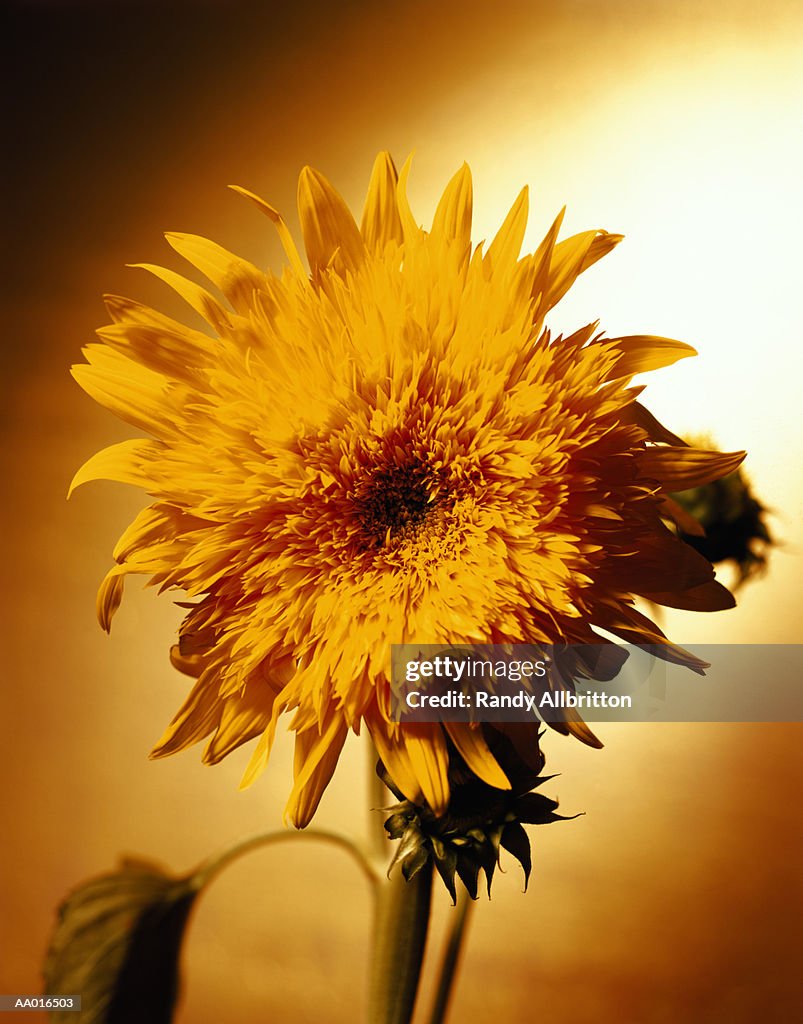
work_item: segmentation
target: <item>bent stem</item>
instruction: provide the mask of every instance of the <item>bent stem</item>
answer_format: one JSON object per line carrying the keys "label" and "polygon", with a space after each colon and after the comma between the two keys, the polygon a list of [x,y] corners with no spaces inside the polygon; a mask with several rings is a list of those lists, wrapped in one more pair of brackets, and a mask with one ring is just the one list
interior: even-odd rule
{"label": "bent stem", "polygon": [[432,863],[428,861],[408,883],[400,870],[396,870],[387,883],[378,887],[374,919],[372,958],[369,986],[369,1024],[409,1024],[414,1008],[424,954],[429,921],[432,884]]}
{"label": "bent stem", "polygon": [[457,905],[454,909],[456,915],[451,922],[440,968],[437,988],[428,1024],[444,1024],[461,953],[467,925],[474,902],[465,888],[460,885],[457,900]]}
{"label": "bent stem", "polygon": [[197,887],[202,888],[230,863],[252,850],[262,847],[290,841],[320,841],[339,847],[348,853],[359,867],[375,891],[379,888],[380,878],[369,858],[356,843],[338,833],[320,829],[308,829],[304,831],[273,831],[248,837],[221,853],[210,858],[200,866],[194,874]]}

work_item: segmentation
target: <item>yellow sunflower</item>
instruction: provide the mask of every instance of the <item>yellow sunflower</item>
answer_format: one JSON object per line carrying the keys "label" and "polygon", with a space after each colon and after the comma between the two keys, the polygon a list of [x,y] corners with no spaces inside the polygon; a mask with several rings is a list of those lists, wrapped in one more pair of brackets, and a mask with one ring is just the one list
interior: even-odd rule
{"label": "yellow sunflower", "polygon": [[[733,472],[743,456],[691,449],[640,406],[631,377],[695,353],[686,343],[650,336],[604,338],[593,323],[564,338],[551,338],[543,319],[581,273],[616,246],[621,236],[594,229],[558,242],[562,213],[534,253],[519,258],[528,214],[528,190],[523,188],[491,244],[471,246],[472,184],[467,165],[448,182],[428,231],[419,226],[407,202],[408,161],[399,176],[386,153],[374,165],[360,227],[331,183],[309,167],[299,175],[298,206],[309,272],[279,214],[263,200],[239,187],[276,226],[289,263],[278,278],[200,236],[168,234],[170,245],[206,276],[225,301],[171,270],[148,266],[207,321],[204,333],[127,298],[107,297],[111,319],[73,372],[82,389],[149,437],[110,446],[87,461],[72,483],[109,479],[144,487],[153,499],[122,535],[97,600],[100,623],[108,630],[128,573],[136,573],[190,598],[172,662],[198,681],[153,751],[163,757],[208,737],[203,760],[213,764],[251,738],[259,738],[242,782],[248,785],[266,766],[279,716],[290,711],[295,738],[294,783],[285,816],[299,828],[310,822],[348,734],[364,722],[391,777],[406,796],[442,814],[449,801],[449,750],[455,748],[479,779],[502,790],[510,784],[477,726],[393,723],[388,709],[391,643],[601,642],[594,625],[635,643],[662,643],[667,656],[700,667],[633,606],[633,594],[673,607],[714,610],[733,604],[708,562],[666,526],[679,509],[667,495]],[[582,721],[568,722],[569,730],[595,743]]]}

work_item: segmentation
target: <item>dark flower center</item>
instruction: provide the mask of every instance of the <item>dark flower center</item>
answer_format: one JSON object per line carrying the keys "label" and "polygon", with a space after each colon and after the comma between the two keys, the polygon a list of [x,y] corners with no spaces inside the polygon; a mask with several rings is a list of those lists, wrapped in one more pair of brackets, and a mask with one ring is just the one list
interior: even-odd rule
{"label": "dark flower center", "polygon": [[375,470],[371,475],[363,492],[356,499],[357,517],[372,546],[381,547],[394,538],[414,532],[420,527],[435,505],[430,484],[430,475],[426,467],[417,462],[400,465],[394,465]]}

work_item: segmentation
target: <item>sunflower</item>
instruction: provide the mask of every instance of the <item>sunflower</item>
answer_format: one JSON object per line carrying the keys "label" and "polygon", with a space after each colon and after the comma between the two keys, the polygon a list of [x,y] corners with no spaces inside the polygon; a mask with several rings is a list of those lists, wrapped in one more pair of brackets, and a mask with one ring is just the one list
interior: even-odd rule
{"label": "sunflower", "polygon": [[[581,273],[614,248],[622,236],[595,229],[558,241],[562,212],[534,253],[519,258],[528,215],[528,191],[523,188],[491,244],[471,246],[472,182],[465,164],[447,184],[428,231],[419,226],[406,199],[409,161],[398,175],[388,154],[380,154],[373,168],[360,226],[327,178],[307,167],[299,175],[298,206],[308,270],[283,219],[267,202],[239,187],[276,227],[289,263],[277,277],[199,236],[170,233],[168,243],[211,282],[221,297],[168,269],[147,266],[203,317],[209,328],[199,331],[125,297],[106,297],[111,320],[72,372],[87,394],[147,435],[105,448],[79,469],[72,486],[102,478],[141,486],[152,499],[121,536],[97,602],[99,622],[108,631],[128,574],[143,574],[162,589],[182,590],[187,610],[171,660],[197,682],[152,753],[161,758],[207,738],[203,761],[216,763],[249,739],[259,738],[242,781],[250,785],[268,761],[278,719],[287,712],[295,735],[294,782],[285,817],[299,828],[311,821],[349,732],[365,725],[390,776],[406,799],[442,815],[449,804],[451,751],[484,783],[499,790],[512,787],[480,729],[467,724],[399,724],[390,715],[391,643],[541,642],[603,643],[596,626],[630,642],[660,645],[665,656],[700,670],[702,664],[671,643],[634,605],[634,594],[673,607],[713,611],[734,603],[705,558],[679,539],[669,525],[679,510],[669,495],[733,472],[743,455],[696,450],[668,431],[640,403],[631,377],[695,353],[683,342],[652,336],[604,338],[593,323],[566,337],[552,337],[543,320]],[[565,730],[596,743],[580,719],[565,722]]]}

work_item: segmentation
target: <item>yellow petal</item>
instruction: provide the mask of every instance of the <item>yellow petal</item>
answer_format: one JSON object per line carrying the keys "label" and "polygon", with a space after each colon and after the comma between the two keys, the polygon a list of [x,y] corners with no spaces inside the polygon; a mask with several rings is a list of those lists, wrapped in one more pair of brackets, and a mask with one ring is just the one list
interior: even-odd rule
{"label": "yellow petal", "polygon": [[406,745],[398,734],[391,736],[385,723],[381,721],[369,723],[370,732],[380,758],[395,784],[400,789],[407,799],[414,803],[420,803],[422,796],[422,789],[413,767]]}
{"label": "yellow petal", "polygon": [[127,422],[157,437],[174,437],[176,429],[169,412],[169,404],[166,400],[166,378],[134,362],[107,346],[91,344],[85,347],[83,351],[90,364],[77,364],[71,368],[72,376],[83,389],[100,404]]}
{"label": "yellow petal", "polygon": [[410,154],[401,169],[396,190],[397,206],[404,236],[405,243],[409,243],[417,241],[424,235],[420,226],[416,221],[411,210],[407,194],[407,185],[411,168],[413,155]]}
{"label": "yellow petal", "polygon": [[270,722],[260,737],[239,784],[239,789],[243,790],[249,787],[259,776],[267,765],[275,736],[276,726],[280,712],[282,708],[278,701],[274,706]]}
{"label": "yellow petal", "polygon": [[160,447],[156,442],[138,438],[128,440],[106,447],[89,458],[79,469],[69,485],[68,499],[76,488],[89,481],[106,480],[140,486],[147,486],[149,480],[144,468],[160,452]]}
{"label": "yellow petal", "polygon": [[536,303],[534,311],[534,320],[536,331],[540,331],[544,315],[550,306],[545,304],[550,285],[550,269],[557,239],[565,213],[564,206],[555,219],[549,230],[532,256],[526,259],[525,264],[529,278],[529,290]]}
{"label": "yellow petal", "polygon": [[745,457],[746,452],[742,451],[731,453],[705,450],[688,447],[679,448],[668,447],[651,447],[637,454],[637,459],[641,475],[661,482],[664,490],[672,492],[685,490],[700,486],[725,476],[736,470]]}
{"label": "yellow petal", "polygon": [[183,704],[151,752],[150,757],[156,759],[167,756],[183,749],[203,739],[218,726],[220,715],[220,703],[218,698],[219,682],[219,667],[215,666],[203,672]]}
{"label": "yellow petal", "polygon": [[479,728],[473,728],[466,723],[444,723],[444,727],[469,768],[481,779],[489,785],[498,789],[509,790],[511,785],[503,770],[491,753]]}
{"label": "yellow petal", "polygon": [[662,425],[649,410],[638,402],[634,401],[620,411],[620,421],[638,425],[645,433],[648,439],[654,442],[680,447],[688,447],[688,443]]}
{"label": "yellow petal", "polygon": [[504,269],[518,260],[527,224],[529,207],[529,189],[525,186],[519,194],[488,249],[485,257],[494,269]]}
{"label": "yellow petal", "polygon": [[583,720],[577,711],[571,708],[564,708],[562,712],[566,720],[566,725],[570,733],[582,742],[589,746],[600,750],[604,745]]}
{"label": "yellow petal", "polygon": [[217,764],[230,753],[244,743],[258,735],[262,734],[271,722],[276,693],[265,681],[254,680],[247,684],[244,691],[223,700],[219,725],[204,751],[203,762],[207,764]]}
{"label": "yellow petal", "polygon": [[344,200],[323,175],[309,167],[305,167],[299,176],[298,193],[298,208],[304,242],[311,269],[316,274],[326,269],[331,264],[339,273],[345,269],[356,270],[362,263],[365,253],[365,246],[353,217]]}
{"label": "yellow petal", "polygon": [[121,566],[116,566],[108,572],[99,589],[96,600],[96,612],[99,623],[105,632],[110,633],[113,616],[121,604],[123,593],[125,571]]}
{"label": "yellow petal", "polygon": [[555,245],[550,263],[548,285],[541,311],[543,312],[555,306],[572,285],[582,271],[592,245],[598,234],[598,231],[586,231],[573,236]]}
{"label": "yellow petal", "polygon": [[369,184],[360,230],[367,247],[374,252],[381,252],[390,241],[402,244],[403,234],[397,200],[398,173],[388,152],[380,152],[375,160]]}
{"label": "yellow petal", "polygon": [[186,233],[170,232],[164,236],[175,251],[203,273],[235,308],[245,310],[249,308],[254,293],[265,288],[265,276],[250,262],[231,253],[223,247],[201,236]]}
{"label": "yellow petal", "polygon": [[419,725],[404,725],[401,738],[408,751],[411,766],[420,786],[424,798],[436,816],[442,815],[448,806],[450,789],[448,778],[448,752],[444,733],[438,725],[423,727]]}
{"label": "yellow petal", "polygon": [[677,502],[666,494],[661,502],[659,507],[662,513],[669,517],[685,534],[692,536],[705,537],[705,531],[701,524]]}
{"label": "yellow petal", "polygon": [[460,252],[467,251],[470,246],[473,203],[473,193],[471,171],[465,162],[447,185],[436,209],[432,225],[432,235],[448,242],[456,241]]}
{"label": "yellow petal", "polygon": [[668,366],[681,359],[696,355],[696,351],[692,346],[676,340],[663,337],[637,335],[605,340],[602,344],[605,348],[619,353],[619,357],[611,371],[607,375],[607,379],[617,379]]}
{"label": "yellow petal", "polygon": [[226,334],[231,328],[230,315],[218,301],[207,291],[198,285],[169,269],[145,263],[127,265],[133,268],[146,270],[161,280],[174,290],[186,303],[197,312],[220,334]]}
{"label": "yellow petal", "polygon": [[229,188],[253,202],[272,222],[275,226],[281,243],[293,269],[301,279],[307,279],[307,272],[291,234],[285,222],[277,210],[263,199],[254,193],[240,186],[230,185]]}
{"label": "yellow petal", "polygon": [[336,711],[330,715],[329,720],[321,732],[314,728],[297,733],[294,754],[294,786],[285,809],[285,818],[298,828],[304,828],[310,821],[333,774],[348,731],[344,718]]}
{"label": "yellow petal", "polygon": [[177,380],[194,383],[197,379],[197,370],[210,364],[214,355],[214,341],[207,336],[186,328],[173,332],[166,327],[127,322],[119,322],[96,330],[97,335],[105,344],[149,369]]}
{"label": "yellow petal", "polygon": [[624,239],[624,235],[604,231],[600,231],[590,246],[581,266],[581,273],[587,269],[610,252]]}

